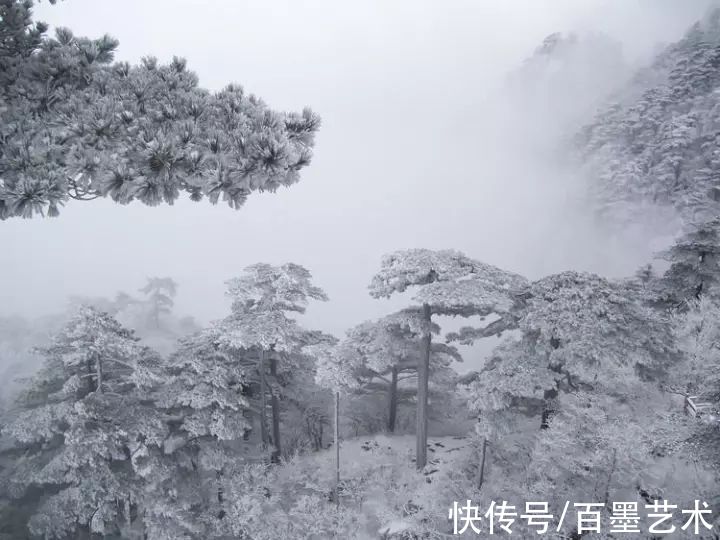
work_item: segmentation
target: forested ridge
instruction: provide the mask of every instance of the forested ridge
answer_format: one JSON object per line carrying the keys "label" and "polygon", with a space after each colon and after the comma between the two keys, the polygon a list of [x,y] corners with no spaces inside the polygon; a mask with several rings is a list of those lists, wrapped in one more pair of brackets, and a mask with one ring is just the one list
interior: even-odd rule
{"label": "forested ridge", "polygon": [[[520,516],[527,501],[545,501],[556,519],[567,501],[599,504],[603,532],[584,532],[572,516],[562,529],[563,538],[658,538],[643,523],[637,535],[610,533],[614,501],[636,502],[641,511],[663,500],[678,506],[665,525],[671,538],[720,538],[720,165],[718,156],[720,96],[720,8],[692,26],[681,40],[665,47],[648,66],[632,71],[605,37],[550,36],[507,81],[510,94],[531,78],[546,90],[556,84],[547,62],[572,70],[579,86],[603,85],[600,103],[589,99],[558,121],[566,132],[554,150],[575,164],[579,181],[590,184],[596,220],[622,224],[660,208],[678,217],[674,241],[629,277],[612,278],[571,269],[536,279],[527,277],[454,249],[399,249],[384,256],[367,279],[369,296],[403,303],[400,308],[373,320],[360,320],[339,337],[309,326],[305,312],[332,300],[304,265],[257,263],[240,270],[224,284],[228,307],[224,316],[205,325],[179,313],[174,302],[183,284],[160,275],[112,298],[73,297],[64,313],[35,320],[0,317],[0,359],[3,372],[0,444],[0,539],[122,539],[153,540],[324,538],[430,539],[454,536],[448,513],[454,502],[509,502],[517,506],[511,535],[534,539],[539,528]],[[32,1],[0,0],[0,219],[55,217],[66,201],[108,197],[119,203],[172,204],[183,192],[196,200],[224,201],[237,210],[252,193],[295,184],[310,160],[320,120],[311,110],[280,114],[235,84],[215,94],[203,89],[182,58],[165,65],[149,57],[136,66],[113,62],[116,40],[79,38],[64,28],[47,37],[45,25],[32,21]],[[488,340],[498,343],[476,371],[458,369],[469,346]],[[594,80],[584,59],[597,55],[618,74],[616,81]],[[696,533],[680,509],[691,509],[700,500],[711,510]],[[449,318],[463,322],[458,329],[444,328]],[[539,105],[531,99],[523,104],[529,114]]]}
{"label": "forested ridge", "polygon": [[651,66],[640,71],[631,81],[628,88],[618,93],[617,100],[603,108],[595,120],[587,125],[578,136],[578,145],[598,181],[599,198],[607,205],[625,202],[648,202],[676,207],[689,221],[715,216],[717,212],[717,132],[718,47],[720,11],[714,10],[691,28],[683,38],[660,53]]}

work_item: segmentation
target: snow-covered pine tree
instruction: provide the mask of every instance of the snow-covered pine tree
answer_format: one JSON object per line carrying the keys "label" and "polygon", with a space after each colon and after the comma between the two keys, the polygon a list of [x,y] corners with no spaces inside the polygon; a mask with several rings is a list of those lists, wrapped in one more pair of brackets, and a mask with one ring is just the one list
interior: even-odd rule
{"label": "snow-covered pine tree", "polygon": [[[349,371],[346,376],[357,382],[353,393],[369,397],[374,400],[378,393],[387,401],[387,431],[393,433],[395,428],[399,404],[414,400],[416,396],[417,384],[414,380],[417,376],[418,362],[422,355],[423,324],[417,310],[403,310],[384,317],[376,321],[367,321],[348,330],[346,337],[337,347],[336,356],[339,368]],[[449,379],[441,376],[440,372],[451,371],[450,364],[454,361],[462,362],[461,354],[452,346],[434,341],[431,345],[431,355],[429,373],[431,380]],[[434,334],[439,333],[439,326],[433,323],[432,330]]]}
{"label": "snow-covered pine tree", "polygon": [[285,355],[284,363],[278,367],[278,379],[282,386],[281,411],[285,418],[285,435],[284,454],[290,457],[307,450],[318,451],[324,447],[327,433],[326,428],[332,425],[331,413],[334,408],[332,390],[318,383],[318,372],[322,357],[337,344],[338,340],[333,336],[317,331],[309,331],[305,334],[300,351]]}
{"label": "snow-covered pine tree", "polygon": [[248,420],[250,405],[246,396],[248,385],[244,370],[233,354],[219,345],[217,334],[210,328],[182,339],[178,349],[171,357],[165,369],[164,382],[153,394],[153,400],[168,428],[168,436],[161,446],[150,447],[136,460],[138,473],[147,481],[146,504],[143,517],[148,538],[172,540],[183,538],[213,538],[221,535],[226,525],[222,521],[226,512],[224,494],[228,480],[253,457],[252,449],[244,442],[251,426]]}
{"label": "snow-covered pine tree", "polygon": [[268,108],[260,99],[234,84],[214,94],[198,86],[198,77],[188,70],[184,59],[174,58],[170,64],[161,66],[155,58],[145,57],[138,66],[112,62],[118,42],[107,35],[95,40],[76,36],[68,29],[58,28],[53,38],[46,36],[47,24],[32,21],[32,0],[0,0],[0,10],[0,166],[0,220],[14,216],[55,215],[68,199],[85,200],[106,196],[123,205],[137,199],[148,205],[171,204],[185,191],[194,201],[206,197],[214,204],[220,199],[238,209],[253,191],[269,191],[298,182],[300,170],[309,163],[319,118],[307,108],[301,113],[279,113]]}
{"label": "snow-covered pine tree", "polygon": [[675,314],[675,334],[680,349],[684,355],[684,361],[677,365],[671,382],[673,389],[686,396],[704,396],[704,399],[714,404],[716,408],[720,407],[720,304],[717,297],[705,295],[698,299],[689,301],[684,310]]}
{"label": "snow-covered pine tree", "polygon": [[[668,383],[669,389],[685,397],[685,409],[695,430],[685,446],[688,455],[703,473],[704,477],[716,486],[720,477],[720,353],[718,346],[720,339],[720,306],[717,297],[704,296],[688,302],[685,310],[677,314],[675,320],[675,333],[683,358],[676,366]],[[717,497],[717,489],[713,487],[710,491],[708,498],[712,499]]]}
{"label": "snow-covered pine tree", "polygon": [[[645,489],[653,457],[678,450],[682,441],[682,430],[658,384],[664,382],[678,356],[674,343],[670,319],[663,312],[647,307],[637,288],[624,281],[612,281],[589,274],[566,272],[535,281],[523,292],[516,316],[521,336],[507,338],[494,352],[477,379],[471,383],[472,406],[479,413],[480,429],[490,440],[495,462],[510,464],[507,460],[521,459],[523,463],[514,462],[515,471],[522,475],[503,480],[508,470],[493,478],[505,489],[519,489],[523,497],[537,497],[562,505],[565,500],[592,500],[607,503],[612,495],[638,497],[638,487]],[[628,486],[627,478],[634,478],[637,485]],[[560,493],[563,501],[551,499]]]}
{"label": "snow-covered pine tree", "polygon": [[668,317],[647,307],[626,282],[609,280],[591,274],[565,272],[535,281],[517,297],[522,298],[515,311],[522,337],[507,339],[495,352],[485,371],[498,386],[488,385],[490,390],[477,397],[487,405],[483,409],[503,407],[529,400],[545,400],[544,394],[596,386],[600,383],[610,385],[631,378],[655,378],[667,368],[674,352]]}
{"label": "snow-covered pine tree", "polygon": [[686,397],[694,396],[697,401],[707,405],[710,409],[707,413],[719,415],[720,410],[720,306],[718,299],[706,295],[687,303],[686,309],[675,315],[675,329],[678,345],[684,356],[683,361],[678,364],[669,383],[674,390]]}
{"label": "snow-covered pine tree", "polygon": [[146,301],[149,307],[150,318],[152,326],[156,329],[160,329],[160,318],[161,314],[169,314],[174,304],[174,298],[177,292],[177,284],[171,277],[153,277],[147,279],[147,284],[139,290],[147,297]]}
{"label": "snow-covered pine tree", "polygon": [[717,295],[717,288],[720,283],[720,217],[710,220],[691,225],[670,247],[659,255],[671,264],[658,283],[662,300],[674,307],[683,306],[684,302],[696,300],[705,295]]}
{"label": "snow-covered pine tree", "polygon": [[78,296],[70,296],[70,312],[82,305],[89,305],[114,317],[124,326],[133,330],[143,343],[152,348],[162,356],[167,357],[175,351],[179,339],[190,335],[200,330],[200,327],[191,316],[177,316],[173,311],[174,295],[173,290],[177,291],[177,284],[169,278],[149,278],[146,285],[141,291],[147,291],[146,298],[136,298],[123,291],[118,292],[114,298]]}
{"label": "snow-covered pine tree", "polygon": [[471,316],[485,317],[494,313],[506,311],[511,301],[511,291],[525,284],[525,278],[469,258],[460,252],[449,250],[434,251],[425,249],[412,249],[392,253],[383,257],[380,271],[373,277],[369,288],[371,296],[378,298],[387,298],[396,293],[401,293],[410,288],[419,289],[413,299],[418,316],[422,323],[420,332],[423,337],[422,355],[418,362],[416,466],[420,469],[425,467],[427,459],[427,415],[429,370],[432,340],[432,315]]}
{"label": "snow-covered pine tree", "polygon": [[139,449],[149,444],[160,444],[165,436],[165,427],[157,418],[147,399],[148,392],[157,382],[158,358],[153,352],[138,344],[132,333],[107,314],[88,307],[82,307],[55,337],[52,344],[41,351],[44,357],[43,367],[31,380],[18,402],[18,409],[2,432],[14,442],[11,450],[16,456],[16,466],[7,479],[9,487],[26,503],[34,505],[28,525],[31,534],[50,539],[130,532],[143,496],[143,485],[133,468],[133,460]]}
{"label": "snow-covered pine tree", "polygon": [[[280,439],[281,417],[280,407],[281,389],[279,378],[283,370],[293,370],[293,361],[304,348],[322,337],[304,329],[286,313],[304,313],[310,299],[327,301],[326,292],[312,284],[310,272],[300,265],[289,263],[278,266],[262,263],[246,267],[242,275],[227,282],[227,294],[232,300],[230,315],[215,325],[221,344],[255,364],[259,385],[261,435],[264,446],[272,439],[272,460],[278,461],[282,452]],[[268,431],[266,417],[268,393],[272,415],[272,437]]]}
{"label": "snow-covered pine tree", "polygon": [[0,316],[0,379],[0,409],[2,410],[11,405],[21,387],[22,377],[27,377],[39,369],[41,361],[40,356],[33,353],[33,347],[46,345],[53,334],[61,327],[63,322],[57,316],[43,317],[31,320],[18,316]]}

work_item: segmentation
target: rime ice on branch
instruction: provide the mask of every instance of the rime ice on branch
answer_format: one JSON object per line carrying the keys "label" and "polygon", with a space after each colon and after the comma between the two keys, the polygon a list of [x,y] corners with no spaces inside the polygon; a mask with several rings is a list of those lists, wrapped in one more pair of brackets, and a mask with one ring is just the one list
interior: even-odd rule
{"label": "rime ice on branch", "polygon": [[300,170],[309,163],[320,118],[307,108],[301,113],[279,113],[268,108],[260,99],[233,84],[214,94],[198,86],[197,76],[187,69],[185,60],[177,58],[165,66],[152,57],[144,58],[139,65],[111,62],[119,42],[107,36],[97,39],[76,37],[68,29],[58,28],[53,39],[45,35],[46,24],[32,22],[30,1],[4,0],[0,2],[0,165],[0,220],[15,216],[31,217],[37,214],[55,216],[67,199],[88,200],[106,196],[123,205],[136,199],[148,205],[171,204],[185,191],[194,201],[207,197],[213,204],[221,200],[238,209],[253,191],[272,191],[298,182]]}

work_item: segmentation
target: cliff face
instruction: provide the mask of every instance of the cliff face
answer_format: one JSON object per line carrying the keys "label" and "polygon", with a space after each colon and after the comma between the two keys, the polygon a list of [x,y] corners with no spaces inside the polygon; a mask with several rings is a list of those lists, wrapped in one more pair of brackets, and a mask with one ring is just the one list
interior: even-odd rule
{"label": "cliff face", "polygon": [[575,133],[593,117],[599,106],[607,100],[608,96],[626,84],[631,72],[624,58],[621,45],[604,34],[555,33],[548,36],[534,52],[516,69],[510,73],[504,86],[504,98],[514,114],[521,118],[523,127],[530,130],[525,136],[543,144],[556,143],[566,138],[569,133]]}

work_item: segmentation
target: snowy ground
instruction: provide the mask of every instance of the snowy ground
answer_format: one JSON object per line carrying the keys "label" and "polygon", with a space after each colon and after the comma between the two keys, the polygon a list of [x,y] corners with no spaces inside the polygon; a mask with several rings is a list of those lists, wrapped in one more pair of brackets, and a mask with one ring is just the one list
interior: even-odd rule
{"label": "snowy ground", "polygon": [[[437,515],[439,511],[448,512],[444,507],[437,509],[440,502],[438,487],[452,484],[452,477],[460,471],[458,464],[466,460],[475,449],[469,436],[455,436],[433,437],[428,440],[428,464],[422,473],[415,470],[415,437],[411,435],[387,436],[377,436],[346,440],[341,442],[341,481],[343,488],[341,499],[342,506],[350,511],[359,512],[364,516],[364,530],[359,530],[355,538],[362,539],[388,538],[392,534],[397,534],[410,527],[414,520],[432,511]],[[284,467],[278,476],[287,488],[292,484],[294,493],[301,493],[305,489],[316,489],[320,487],[330,492],[334,484],[334,448],[314,454],[300,457]]]}

